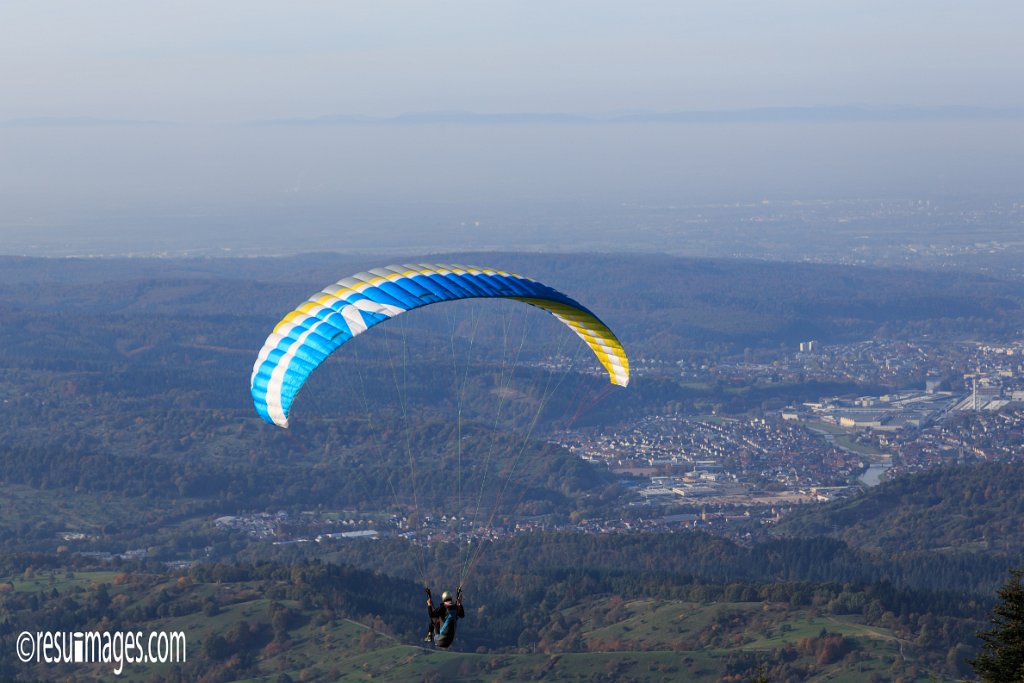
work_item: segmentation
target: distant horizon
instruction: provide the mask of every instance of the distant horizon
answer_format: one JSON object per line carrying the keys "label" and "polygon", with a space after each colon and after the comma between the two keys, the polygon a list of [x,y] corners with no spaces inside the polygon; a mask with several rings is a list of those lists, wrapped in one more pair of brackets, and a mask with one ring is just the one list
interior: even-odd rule
{"label": "distant horizon", "polygon": [[[757,106],[723,109],[658,110],[638,108],[634,110],[598,112],[551,111],[489,111],[466,109],[447,109],[403,112],[395,115],[370,115],[358,113],[339,113],[265,119],[244,119],[216,122],[222,125],[457,125],[561,124],[570,125],[759,123],[783,123],[807,121],[847,123],[860,121],[878,122],[1013,120],[1024,119],[1024,107],[986,107],[963,104],[950,104],[926,106],[912,105],[822,104],[809,106]],[[153,119],[125,119],[88,116],[63,116],[39,115],[0,120],[2,127],[91,126],[160,126],[195,125],[202,122]]]}
{"label": "distant horizon", "polygon": [[172,211],[144,216],[139,210],[92,212],[76,216],[82,227],[74,231],[60,225],[7,225],[12,238],[0,245],[0,255],[63,258],[221,258],[288,257],[302,254],[375,255],[385,258],[414,254],[439,261],[454,253],[586,254],[623,254],[814,263],[968,271],[1015,279],[1024,277],[1024,202],[1017,198],[944,198],[898,199],[772,199],[668,205],[547,203],[541,204],[422,203],[302,204],[296,197],[291,204],[272,203],[247,207],[247,215],[192,206],[191,213]]}
{"label": "distant horizon", "polygon": [[[1024,3],[996,0],[967,4],[941,0],[740,3],[694,5],[656,0],[637,7],[601,0],[570,0],[536,7],[517,2],[276,3],[265,0],[180,1],[172,5],[0,2],[0,60],[12,66],[0,75],[0,252],[155,253],[289,251],[297,244],[352,251],[385,240],[435,250],[466,246],[523,249],[661,249],[671,253],[753,253],[798,257],[801,243],[844,242],[847,224],[818,216],[793,217],[792,240],[776,216],[718,211],[736,202],[838,200],[1024,202],[1024,88],[1022,83]],[[945,216],[937,252],[970,243],[977,231],[1024,230],[1019,214],[1011,210],[1001,225],[981,226],[973,213]],[[904,230],[874,215],[878,235]],[[698,216],[695,207],[713,207],[716,217]]]}

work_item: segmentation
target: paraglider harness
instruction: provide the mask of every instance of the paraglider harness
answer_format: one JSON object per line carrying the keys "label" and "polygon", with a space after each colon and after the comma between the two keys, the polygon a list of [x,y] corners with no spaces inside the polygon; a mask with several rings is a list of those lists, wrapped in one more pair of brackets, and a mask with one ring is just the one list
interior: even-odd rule
{"label": "paraglider harness", "polygon": [[[428,598],[428,610],[430,617],[430,628],[427,639],[432,640],[436,646],[447,649],[453,642],[456,630],[457,620],[464,617],[465,613],[462,604],[462,590],[461,585],[457,590],[454,604],[444,603],[437,608],[433,608],[430,588],[425,588]],[[431,637],[436,632],[436,637]]]}

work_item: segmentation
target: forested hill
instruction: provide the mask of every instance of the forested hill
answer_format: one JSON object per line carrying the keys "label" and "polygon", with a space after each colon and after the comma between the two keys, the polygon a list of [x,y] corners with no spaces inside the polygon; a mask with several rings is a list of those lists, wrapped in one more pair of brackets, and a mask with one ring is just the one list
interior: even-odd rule
{"label": "forested hill", "polygon": [[[718,343],[740,346],[775,346],[804,340],[843,341],[881,336],[912,338],[928,334],[997,336],[1018,332],[1024,322],[1024,285],[960,273],[943,273],[802,263],[782,263],[742,260],[696,259],[655,256],[493,256],[497,259],[554,282],[572,292],[586,293],[588,303],[623,330],[623,335],[641,345],[643,353],[662,354]],[[470,255],[465,258],[483,260],[490,255]],[[636,296],[622,297],[622,292],[636,292]]]}
{"label": "forested hill", "polygon": [[230,346],[257,346],[268,324],[323,285],[353,273],[388,263],[432,261],[481,264],[524,274],[548,283],[587,304],[618,331],[631,352],[676,359],[687,350],[720,344],[738,347],[776,346],[806,339],[837,341],[892,335],[912,338],[924,335],[985,337],[992,339],[1016,333],[1024,326],[1024,284],[969,274],[719,259],[714,260],[642,255],[615,255],[474,253],[400,257],[322,254],[260,259],[54,259],[0,258],[0,315],[6,322],[22,320],[30,307],[98,315],[172,315],[187,320],[219,321],[220,327],[204,325],[204,333]]}
{"label": "forested hill", "polygon": [[775,530],[778,535],[803,537],[834,536],[859,549],[888,556],[915,551],[934,551],[946,555],[1001,556],[1020,561],[1024,538],[1020,520],[1024,517],[1024,465],[1019,463],[1003,464],[990,463],[970,466],[948,466],[894,479],[872,488],[857,497],[823,506],[808,507],[786,516]]}

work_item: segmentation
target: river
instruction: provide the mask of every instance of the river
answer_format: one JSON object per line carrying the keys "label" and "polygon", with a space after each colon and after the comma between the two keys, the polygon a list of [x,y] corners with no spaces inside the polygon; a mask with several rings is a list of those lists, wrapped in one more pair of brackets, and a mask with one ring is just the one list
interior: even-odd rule
{"label": "river", "polygon": [[882,476],[891,466],[889,463],[871,463],[865,472],[858,478],[863,484],[870,487],[879,484]]}

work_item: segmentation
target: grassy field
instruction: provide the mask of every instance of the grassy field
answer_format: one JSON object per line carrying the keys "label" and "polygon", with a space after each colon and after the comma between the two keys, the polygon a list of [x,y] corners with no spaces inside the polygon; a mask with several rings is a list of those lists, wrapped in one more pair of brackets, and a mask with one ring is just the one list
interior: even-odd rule
{"label": "grassy field", "polygon": [[870,444],[865,444],[855,441],[850,434],[839,434],[834,437],[835,443],[840,446],[863,455],[876,458],[880,456],[889,455]]}
{"label": "grassy field", "polygon": [[[180,529],[183,524],[202,525],[211,515],[207,512],[193,512],[199,506],[193,501],[178,501],[158,499],[141,499],[107,492],[101,494],[63,490],[38,489],[20,485],[4,484],[0,489],[0,529],[16,535],[18,540],[13,550],[52,553],[106,550],[121,552],[133,548],[129,544],[142,538],[152,543]],[[66,540],[61,537],[62,532],[82,533],[87,537],[82,540]],[[118,528],[117,534],[106,533],[107,528]]]}
{"label": "grassy field", "polygon": [[811,420],[804,423],[810,430],[823,434],[831,435],[836,445],[870,458],[877,458],[888,454],[871,445],[859,443],[853,439],[850,431],[845,428],[836,425],[814,420]]}
{"label": "grassy field", "polygon": [[63,593],[76,589],[86,589],[102,583],[112,583],[119,572],[112,571],[88,572],[80,573],[61,571],[40,570],[27,572],[19,576],[8,577],[0,581],[0,589],[11,590],[24,593],[56,590]]}
{"label": "grassy field", "polygon": [[[194,606],[180,614],[121,627],[145,632],[180,631],[186,635],[189,667],[206,668],[236,666],[242,681],[507,681],[682,680],[711,683],[720,680],[738,658],[746,658],[747,666],[789,649],[793,663],[807,672],[805,680],[864,681],[874,672],[890,680],[894,665],[902,667],[906,681],[947,680],[924,673],[906,675],[906,668],[913,665],[912,648],[884,628],[866,626],[853,617],[828,616],[778,603],[730,602],[703,604],[681,601],[594,599],[548,616],[576,626],[579,637],[572,653],[541,638],[540,651],[500,652],[463,652],[456,644],[450,653],[414,642],[400,642],[374,626],[304,608],[299,602],[266,598],[267,585],[244,582],[193,584],[188,580],[149,575],[136,576],[104,571],[0,578],[7,591],[47,593],[54,589],[77,600],[87,600],[103,583],[113,602],[126,613],[149,604],[164,594],[175,596],[167,605],[188,603]],[[242,628],[250,629],[259,644],[242,654],[210,658],[209,641]],[[837,661],[819,662],[806,648],[825,635],[844,638],[850,652]],[[143,681],[168,673],[173,665],[129,665],[116,680]],[[81,665],[58,673],[96,679],[114,679],[110,666]],[[284,637],[270,638],[274,610],[285,609],[291,614]],[[40,666],[32,675],[50,678],[58,672]],[[196,607],[214,601],[220,607],[212,612]],[[95,629],[99,626],[67,624],[67,628]],[[460,628],[473,629],[471,619]]]}

